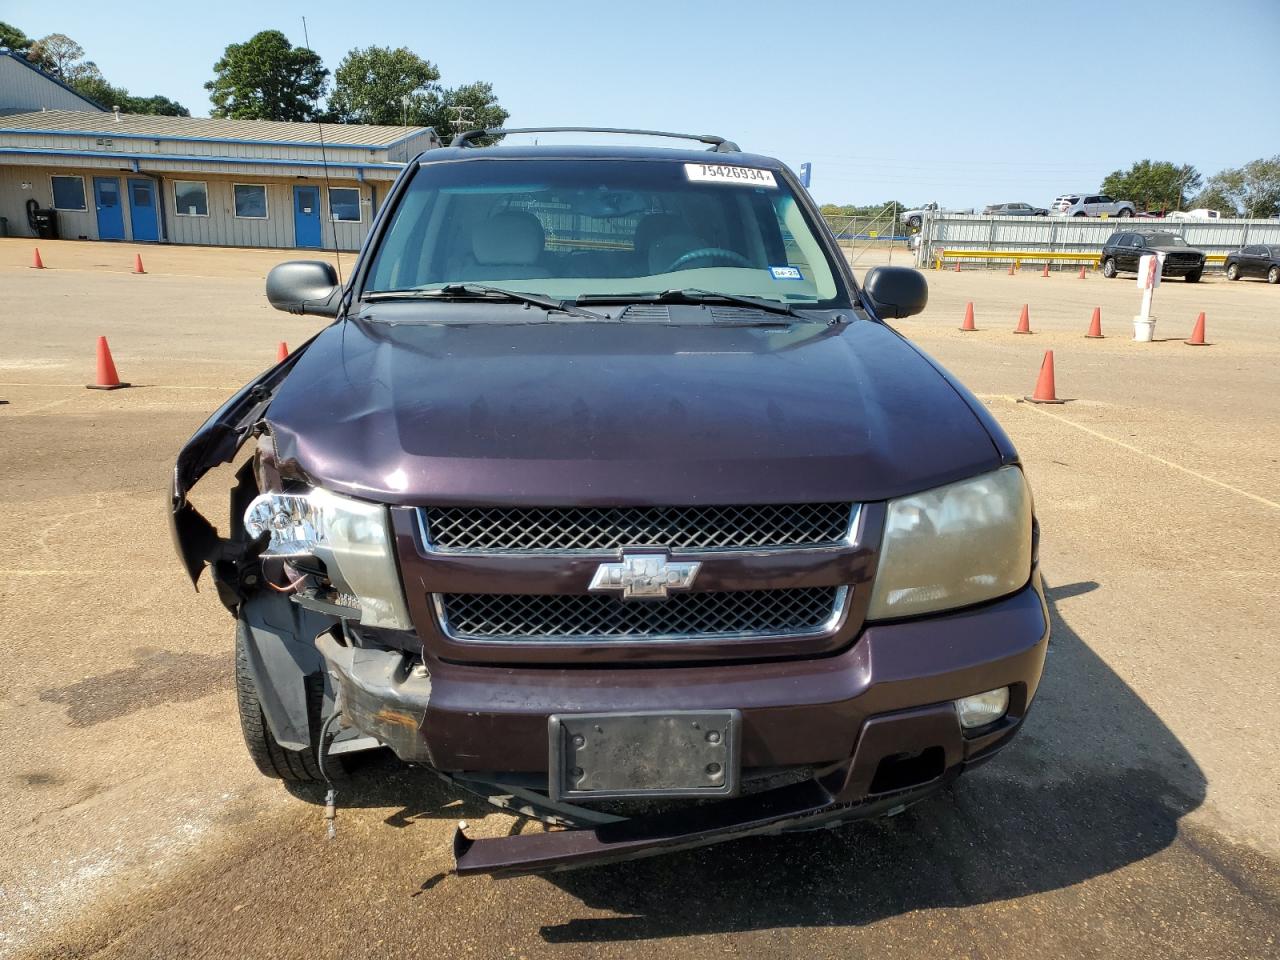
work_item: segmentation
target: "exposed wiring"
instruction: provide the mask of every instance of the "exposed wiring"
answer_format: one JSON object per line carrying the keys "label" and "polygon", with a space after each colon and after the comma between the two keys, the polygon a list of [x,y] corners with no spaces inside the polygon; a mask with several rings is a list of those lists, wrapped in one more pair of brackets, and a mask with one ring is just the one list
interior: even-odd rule
{"label": "exposed wiring", "polygon": [[291,593],[297,590],[298,587],[304,583],[306,579],[305,574],[284,586],[278,586],[269,580],[265,581],[268,587],[277,592],[284,593]]}
{"label": "exposed wiring", "polygon": [[327,840],[333,840],[336,836],[336,790],[326,768],[325,760],[328,752],[329,740],[328,736],[331,726],[342,714],[341,709],[335,709],[333,713],[325,720],[321,728],[317,752],[317,759],[320,773],[328,788],[326,794],[324,816],[327,823]]}

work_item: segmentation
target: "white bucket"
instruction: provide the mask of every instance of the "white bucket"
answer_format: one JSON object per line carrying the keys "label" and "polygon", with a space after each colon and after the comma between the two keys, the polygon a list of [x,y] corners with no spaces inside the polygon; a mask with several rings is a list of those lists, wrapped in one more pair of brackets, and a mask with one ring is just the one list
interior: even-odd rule
{"label": "white bucket", "polygon": [[1140,316],[1135,316],[1133,320],[1134,332],[1134,341],[1141,342],[1152,342],[1153,336],[1156,318],[1144,318]]}

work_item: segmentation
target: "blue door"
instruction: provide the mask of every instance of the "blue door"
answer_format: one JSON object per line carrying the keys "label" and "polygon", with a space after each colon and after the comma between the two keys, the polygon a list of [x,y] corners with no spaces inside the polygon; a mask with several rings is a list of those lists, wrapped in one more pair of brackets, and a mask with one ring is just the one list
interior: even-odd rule
{"label": "blue door", "polygon": [[320,204],[320,195],[318,186],[302,186],[294,185],[295,246],[302,248],[320,248],[322,243]]}
{"label": "blue door", "polygon": [[147,179],[129,179],[127,182],[133,241],[159,242],[159,232],[154,182]]}
{"label": "blue door", "polygon": [[94,186],[99,240],[124,240],[125,236],[123,213],[121,202],[119,180],[116,178],[94,177]]}

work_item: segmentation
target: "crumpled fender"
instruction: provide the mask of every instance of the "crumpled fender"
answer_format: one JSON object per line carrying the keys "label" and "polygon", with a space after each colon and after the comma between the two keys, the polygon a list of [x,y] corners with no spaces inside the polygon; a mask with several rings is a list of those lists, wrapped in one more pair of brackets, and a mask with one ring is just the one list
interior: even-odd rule
{"label": "crumpled fender", "polygon": [[[262,419],[276,391],[311,341],[309,341],[288,357],[245,385],[224,403],[186,442],[177,455],[170,494],[170,529],[176,551],[193,584],[197,584],[205,565],[235,559],[244,547],[220,536],[215,526],[189,503],[186,495],[204,475],[214,467],[231,461]],[[252,476],[239,476],[240,482],[233,494],[233,508],[237,493],[252,488]]]}

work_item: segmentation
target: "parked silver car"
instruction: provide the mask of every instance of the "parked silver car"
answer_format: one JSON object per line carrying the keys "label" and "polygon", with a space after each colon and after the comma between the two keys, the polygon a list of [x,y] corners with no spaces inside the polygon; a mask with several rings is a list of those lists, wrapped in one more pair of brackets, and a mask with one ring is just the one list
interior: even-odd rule
{"label": "parked silver car", "polygon": [[1080,193],[1058,196],[1050,207],[1053,215],[1082,217],[1087,216],[1099,217],[1104,216],[1126,218],[1134,216],[1136,211],[1135,203],[1127,200],[1115,200],[1104,194],[1089,194]]}
{"label": "parked silver car", "polygon": [[1026,203],[1016,202],[1009,202],[990,205],[984,208],[983,215],[1007,216],[1047,216],[1049,211],[1045,208],[1038,208]]}

